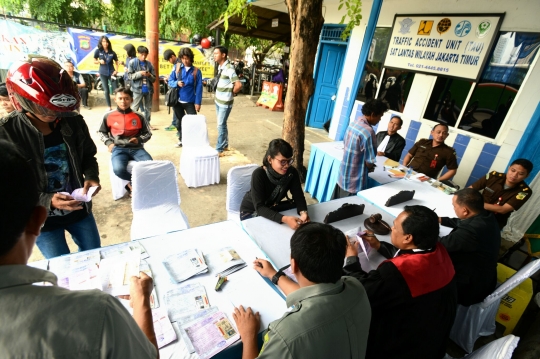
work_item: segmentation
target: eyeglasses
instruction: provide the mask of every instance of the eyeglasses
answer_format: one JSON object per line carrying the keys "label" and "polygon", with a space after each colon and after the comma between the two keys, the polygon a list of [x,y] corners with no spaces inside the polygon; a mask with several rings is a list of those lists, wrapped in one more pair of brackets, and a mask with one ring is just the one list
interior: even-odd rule
{"label": "eyeglasses", "polygon": [[294,159],[293,158],[282,160],[280,160],[274,159],[277,160],[279,162],[282,167],[286,166],[288,163],[289,167],[290,165],[291,167],[294,162]]}

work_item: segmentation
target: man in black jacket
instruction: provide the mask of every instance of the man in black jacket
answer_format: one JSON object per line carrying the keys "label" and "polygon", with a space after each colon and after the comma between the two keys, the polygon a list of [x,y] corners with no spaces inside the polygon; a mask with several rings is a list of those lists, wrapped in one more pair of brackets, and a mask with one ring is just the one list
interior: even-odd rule
{"label": "man in black jacket", "polygon": [[[70,253],[65,236],[65,230],[69,232],[81,251],[100,247],[100,237],[91,209],[91,202],[87,195],[91,187],[96,187],[93,196],[100,190],[98,164],[95,156],[97,151],[84,119],[78,113],[80,98],[78,91],[71,78],[56,62],[44,57],[32,56],[27,61],[15,63],[8,72],[7,83],[9,94],[17,110],[0,120],[0,138],[15,144],[30,164],[38,183],[39,204],[49,210],[47,219],[36,242],[46,259]],[[85,198],[74,198],[71,194],[80,188]]]}
{"label": "man in black jacket", "polygon": [[404,148],[406,143],[405,139],[396,132],[402,128],[403,120],[399,116],[393,115],[388,125],[387,131],[381,131],[376,134],[377,144],[377,155],[387,157],[395,161],[399,162]]}
{"label": "man in black jacket", "polygon": [[458,218],[452,218],[444,217],[440,218],[440,223],[444,226],[454,228],[449,235],[440,238],[440,242],[445,246],[451,257],[456,273],[456,280],[458,295],[458,303],[462,305],[467,306],[480,302],[495,289],[496,284],[498,255],[501,241],[500,230],[495,217],[492,213],[485,210],[482,195],[477,191],[471,188],[466,188],[455,193],[452,200],[455,212]]}
{"label": "man in black jacket", "polygon": [[437,242],[439,230],[438,217],[432,210],[423,206],[406,206],[394,221],[391,236],[392,244],[378,241],[372,232],[363,237],[371,247],[387,258],[377,269],[367,273],[362,270],[358,258],[358,242],[348,246],[344,273],[358,278],[366,290],[372,309],[372,317],[366,355],[366,359],[378,358],[396,359],[441,358],[445,355],[447,340],[455,318],[457,303],[454,270],[451,260],[444,246]]}

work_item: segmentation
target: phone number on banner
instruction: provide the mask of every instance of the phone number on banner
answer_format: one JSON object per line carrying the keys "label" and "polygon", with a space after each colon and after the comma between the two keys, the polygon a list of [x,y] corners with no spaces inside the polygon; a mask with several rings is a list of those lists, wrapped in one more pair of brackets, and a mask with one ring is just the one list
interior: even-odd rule
{"label": "phone number on banner", "polygon": [[431,71],[444,72],[448,73],[449,72],[449,68],[445,67],[429,66],[431,65],[415,64],[409,63],[408,66],[413,68],[415,67],[418,69],[430,70]]}

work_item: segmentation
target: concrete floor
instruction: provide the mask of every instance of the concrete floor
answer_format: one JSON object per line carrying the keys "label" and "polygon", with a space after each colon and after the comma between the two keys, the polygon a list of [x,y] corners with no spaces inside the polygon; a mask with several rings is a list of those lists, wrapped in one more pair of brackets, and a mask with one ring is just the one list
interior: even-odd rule
{"label": "concrete floor", "polygon": [[[235,149],[230,155],[220,159],[221,171],[220,184],[198,188],[188,188],[179,174],[178,181],[181,198],[181,208],[187,215],[190,225],[194,227],[226,220],[225,200],[226,196],[226,176],[230,167],[252,163],[261,164],[269,141],[281,137],[283,112],[273,112],[255,105],[256,98],[252,99],[242,95],[236,98],[228,123],[230,146]],[[99,139],[97,132],[106,109],[102,92],[97,94],[93,92],[90,96],[91,110],[81,109],[90,131],[91,135],[98,149],[97,157],[100,169],[102,190],[93,200],[93,211],[100,233],[102,246],[130,241],[130,227],[132,219],[131,202],[128,196],[116,201],[112,199],[109,176],[110,154],[105,146]],[[160,106],[160,111],[152,113],[152,125],[160,130],[153,131],[152,139],[144,146],[155,160],[171,160],[177,167],[182,149],[174,146],[176,142],[175,133],[163,130],[171,124],[172,114],[167,114],[166,106]],[[535,304],[531,304],[531,309],[524,314],[530,317],[525,328],[520,328],[519,333],[521,340],[513,356],[514,359],[540,359],[540,312]],[[207,119],[210,144],[215,146],[217,135],[215,105],[209,94],[205,92],[201,112]],[[306,167],[309,160],[311,143],[330,141],[325,130],[306,128],[304,163]],[[448,353],[455,358],[461,358],[465,353],[449,340]],[[492,341],[500,336],[493,335],[478,340],[477,347]],[[29,261],[44,259],[36,246]],[[68,243],[72,252],[78,250],[68,234]],[[308,204],[317,203],[307,192],[306,197]]]}

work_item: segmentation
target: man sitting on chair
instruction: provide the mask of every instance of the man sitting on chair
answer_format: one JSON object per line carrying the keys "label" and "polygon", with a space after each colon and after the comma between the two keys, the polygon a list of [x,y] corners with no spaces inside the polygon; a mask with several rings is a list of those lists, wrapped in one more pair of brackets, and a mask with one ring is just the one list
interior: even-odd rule
{"label": "man sitting on chair", "polygon": [[131,90],[124,88],[117,88],[115,96],[115,101],[118,106],[116,110],[106,113],[99,130],[101,139],[112,154],[111,158],[114,174],[120,178],[130,182],[126,185],[126,189],[131,195],[131,174],[127,170],[128,162],[132,160],[137,161],[141,161],[152,160],[152,158],[144,148],[143,144],[149,140],[152,135],[145,117],[136,112],[132,111],[130,107],[133,101],[133,94]]}
{"label": "man sitting on chair", "polygon": [[360,266],[358,255],[358,242],[348,246],[344,272],[359,279],[365,289],[372,307],[372,317],[365,359],[379,358],[395,359],[442,358],[445,354],[447,341],[456,315],[457,299],[453,265],[448,253],[442,244],[438,243],[439,228],[438,217],[431,209],[423,206],[406,206],[394,221],[391,233],[392,244],[378,241],[374,234],[369,232],[362,238],[368,241],[369,245],[387,259],[376,269],[365,273]]}
{"label": "man sitting on chair", "polygon": [[440,242],[445,246],[453,262],[456,273],[456,281],[459,304],[467,306],[480,302],[495,289],[497,280],[497,263],[501,241],[500,231],[495,216],[488,211],[484,210],[484,204],[482,196],[479,192],[471,188],[466,188],[455,193],[452,200],[454,210],[458,218],[451,218],[445,217],[439,218],[440,223],[444,226],[453,228],[452,232],[446,236],[440,238]]}
{"label": "man sitting on chair", "polygon": [[377,156],[384,156],[392,160],[399,162],[401,155],[406,143],[405,139],[396,132],[402,128],[403,120],[398,115],[393,115],[388,125],[387,131],[381,131],[376,134],[377,144]]}

